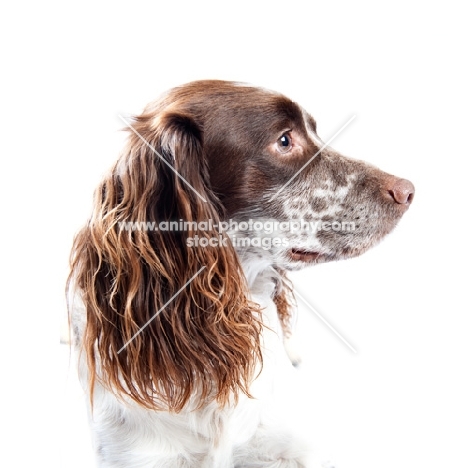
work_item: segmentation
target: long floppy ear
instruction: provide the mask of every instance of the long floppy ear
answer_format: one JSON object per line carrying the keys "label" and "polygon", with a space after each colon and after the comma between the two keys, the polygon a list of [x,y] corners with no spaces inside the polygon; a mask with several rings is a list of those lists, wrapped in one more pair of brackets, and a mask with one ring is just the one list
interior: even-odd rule
{"label": "long floppy ear", "polygon": [[[144,407],[180,411],[196,395],[198,405],[215,398],[223,405],[242,392],[249,394],[248,384],[261,361],[260,344],[260,309],[245,296],[246,286],[235,251],[227,238],[218,245],[211,245],[207,240],[220,235],[216,230],[196,230],[194,222],[211,222],[211,226],[218,226],[223,211],[210,186],[207,163],[204,155],[201,130],[190,116],[173,113],[159,115],[143,114],[133,123],[127,150],[97,189],[92,216],[86,227],[76,236],[72,254],[72,269],[70,277],[81,291],[86,308],[87,322],[82,341],[87,357],[90,376],[91,395],[96,380],[118,394],[128,396]],[[188,230],[165,230],[177,225]],[[191,241],[198,234],[198,243]]]}

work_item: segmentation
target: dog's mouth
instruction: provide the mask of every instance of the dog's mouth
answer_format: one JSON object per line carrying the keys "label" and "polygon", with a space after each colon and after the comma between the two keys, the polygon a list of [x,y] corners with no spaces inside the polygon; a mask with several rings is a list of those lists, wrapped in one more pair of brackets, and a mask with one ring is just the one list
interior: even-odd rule
{"label": "dog's mouth", "polygon": [[308,263],[314,263],[318,261],[322,256],[319,252],[296,248],[292,248],[289,253],[290,258],[294,261],[298,261]]}

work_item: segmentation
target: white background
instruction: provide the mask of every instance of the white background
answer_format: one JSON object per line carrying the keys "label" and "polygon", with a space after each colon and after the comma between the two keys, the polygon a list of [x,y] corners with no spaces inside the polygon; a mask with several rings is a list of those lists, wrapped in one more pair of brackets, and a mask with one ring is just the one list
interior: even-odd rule
{"label": "white background", "polygon": [[339,468],[439,468],[468,466],[468,383],[466,210],[467,132],[467,33],[462,2],[401,1],[387,2],[253,2],[126,2],[18,3],[1,11],[2,83],[1,89],[2,293],[2,416],[8,437],[0,458],[11,456],[7,466],[57,465],[64,467],[89,466],[88,435],[84,432],[82,396],[76,389],[72,369],[67,379],[65,346],[56,346],[58,329],[64,313],[63,289],[72,237],[89,213],[93,188],[118,154],[124,140],[117,113],[136,113],[167,88],[193,79],[214,78],[245,81],[283,92],[304,105],[318,121],[318,133],[325,141],[354,114],[357,118],[332,144],[340,152],[373,163],[386,171],[411,179],[417,188],[414,203],[397,228],[382,244],[358,259],[316,267],[293,275],[298,291],[358,350],[355,355],[301,301],[298,327],[304,362],[302,370],[310,398],[305,405],[312,416],[308,430],[312,444]]}

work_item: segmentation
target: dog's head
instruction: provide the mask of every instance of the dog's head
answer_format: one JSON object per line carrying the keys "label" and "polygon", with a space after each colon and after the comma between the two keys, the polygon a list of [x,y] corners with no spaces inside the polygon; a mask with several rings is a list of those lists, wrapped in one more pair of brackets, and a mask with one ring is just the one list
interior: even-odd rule
{"label": "dog's head", "polygon": [[347,158],[326,147],[317,134],[315,120],[294,102],[275,92],[228,82],[201,81],[173,89],[151,105],[129,125],[130,136],[126,150],[96,192],[93,216],[75,240],[72,275],[82,293],[87,310],[87,326],[83,339],[92,375],[143,405],[180,410],[196,391],[201,399],[216,397],[223,403],[240,390],[248,393],[248,383],[260,355],[261,311],[251,301],[239,259],[257,258],[280,272],[309,264],[356,256],[375,244],[394,227],[413,199],[414,188],[410,182],[391,176],[365,163]]}
{"label": "dog's head", "polygon": [[391,231],[413,200],[414,188],[410,182],[387,174],[364,162],[344,157],[325,145],[317,134],[315,120],[296,103],[279,94],[259,88],[223,82],[197,82],[173,91],[163,102],[147,109],[147,116],[167,112],[167,108],[178,109],[199,128],[211,189],[221,203],[231,238],[238,251],[245,256],[254,252],[264,256],[269,255],[271,263],[281,268],[296,269],[308,264],[353,257],[360,254],[375,244]]}

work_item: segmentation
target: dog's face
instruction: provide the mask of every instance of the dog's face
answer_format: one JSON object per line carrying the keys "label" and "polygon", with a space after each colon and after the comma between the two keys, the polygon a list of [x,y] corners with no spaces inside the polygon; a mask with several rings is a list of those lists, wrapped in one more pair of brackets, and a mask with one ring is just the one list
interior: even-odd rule
{"label": "dog's face", "polygon": [[366,163],[345,157],[326,146],[317,134],[315,120],[296,103],[279,94],[262,89],[231,83],[212,81],[194,83],[172,91],[162,105],[177,102],[177,107],[192,117],[202,130],[204,151],[208,160],[210,185],[225,207],[225,219],[230,220],[229,233],[240,255],[268,256],[274,265],[288,269],[297,269],[309,264],[347,258],[358,255],[374,245],[393,229],[412,201],[414,188],[410,182],[387,174]]}
{"label": "dog's face", "polygon": [[[242,392],[247,394],[261,356],[263,320],[260,305],[252,301],[251,286],[254,273],[276,271],[271,292],[283,324],[289,320],[289,307],[284,269],[298,269],[305,265],[355,256],[372,246],[394,227],[411,202],[414,190],[412,183],[387,174],[363,162],[348,159],[325,146],[317,135],[315,121],[300,106],[279,94],[257,88],[217,81],[200,81],[174,89],[144,110],[129,127],[130,136],[122,155],[97,188],[91,219],[75,238],[70,278],[79,290],[86,308],[87,324],[80,339],[87,353],[91,390],[95,379],[146,407],[179,411],[196,395],[199,402],[215,399],[225,405]],[[172,231],[162,230],[162,222],[187,222],[187,229]],[[212,221],[212,228],[200,231],[200,223]],[[135,223],[156,228],[134,228]],[[221,238],[223,245],[210,242]],[[191,243],[199,235],[198,246]],[[227,229],[232,241],[224,235]]]}

